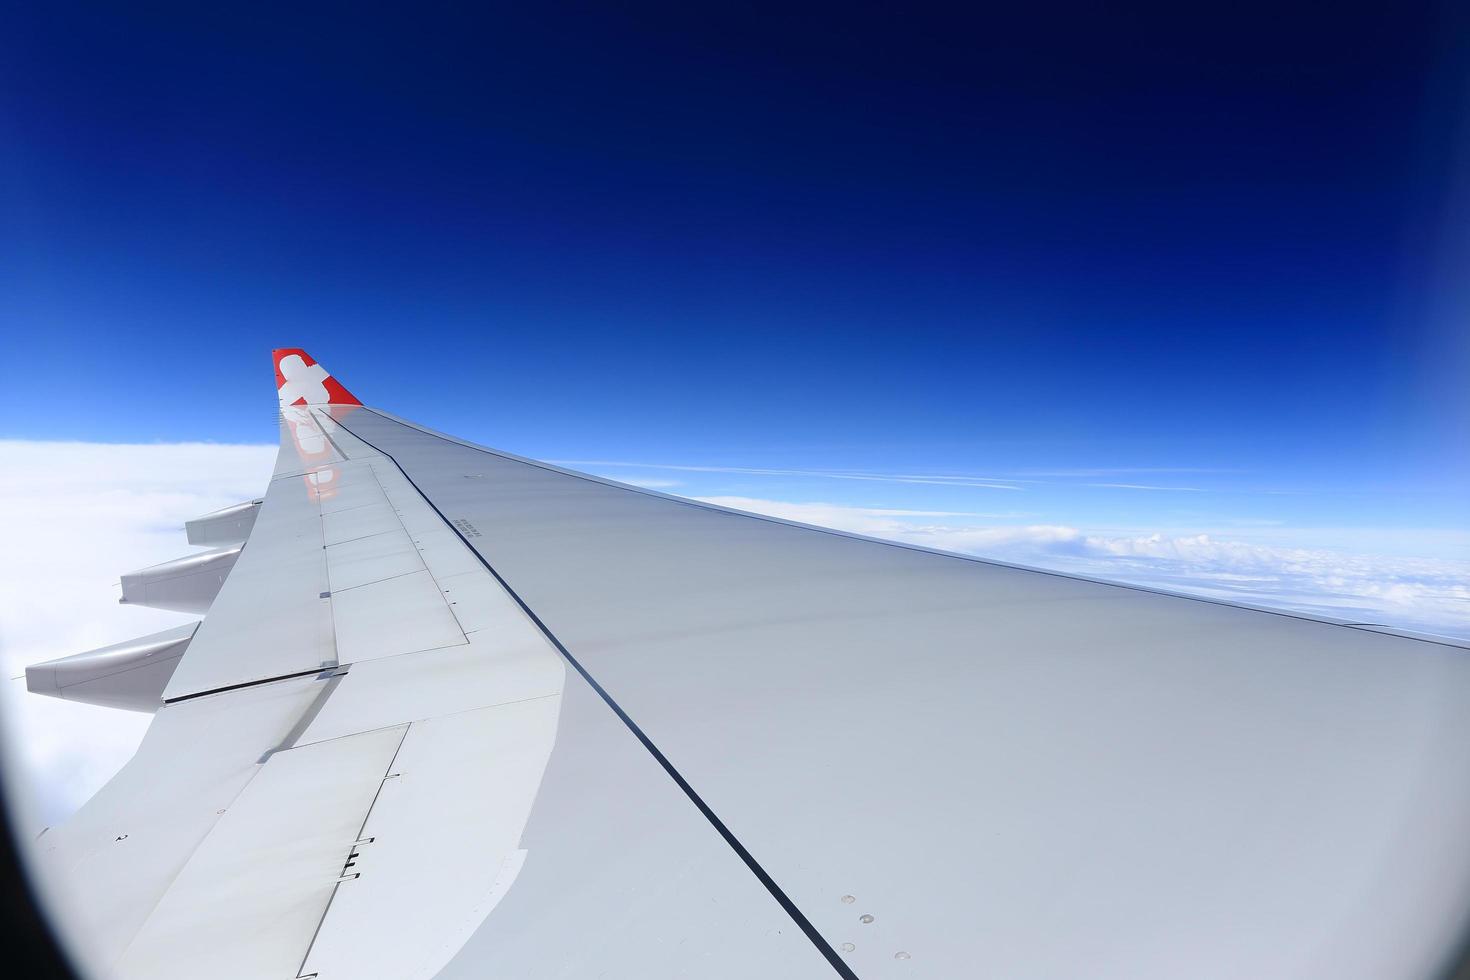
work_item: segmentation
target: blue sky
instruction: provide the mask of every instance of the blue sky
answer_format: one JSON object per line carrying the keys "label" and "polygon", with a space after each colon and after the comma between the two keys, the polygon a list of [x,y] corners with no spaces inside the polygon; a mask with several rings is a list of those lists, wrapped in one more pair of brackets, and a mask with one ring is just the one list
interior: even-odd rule
{"label": "blue sky", "polygon": [[134,443],[273,439],[268,349],[306,346],[366,401],[470,439],[695,496],[828,508],[830,520],[947,528],[1064,527],[1114,543],[1163,536],[1407,558],[1470,561],[1470,352],[1465,23],[1455,5],[1409,4],[1373,11],[1233,5],[1226,9],[936,11],[885,7],[704,9],[690,4],[599,10],[524,5],[382,14],[350,9],[98,10],[61,4],[14,12],[0,65],[0,318],[8,350],[0,386],[0,438]]}

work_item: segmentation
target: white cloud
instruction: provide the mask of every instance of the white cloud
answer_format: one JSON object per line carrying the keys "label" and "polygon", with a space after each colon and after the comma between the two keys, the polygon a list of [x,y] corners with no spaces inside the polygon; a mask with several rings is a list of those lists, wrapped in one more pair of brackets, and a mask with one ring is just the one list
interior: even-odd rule
{"label": "white cloud", "polygon": [[1099,488],[1156,491],[1185,492],[1208,492],[1204,488],[1185,486],[1163,486],[1147,484],[1117,483],[1089,483],[1084,486]]}
{"label": "white cloud", "polygon": [[706,502],[798,521],[955,552],[1251,604],[1286,608],[1336,618],[1470,638],[1470,560],[1377,553],[1358,553],[1323,547],[1294,547],[1284,540],[1285,529],[1273,527],[1271,545],[1208,533],[1178,534],[1144,531],[1086,530],[1053,524],[971,526],[922,522],[912,519],[926,514],[817,503],[799,503],[742,497],[706,497]]}
{"label": "white cloud", "polygon": [[620,482],[635,486],[651,489],[662,490],[682,486],[682,481],[650,477],[642,477],[634,476],[622,478]]}
{"label": "white cloud", "polygon": [[615,473],[627,468],[685,472],[832,479],[839,480],[1011,490],[1023,490],[1018,484],[1036,481],[979,476],[888,473],[877,473],[843,470],[815,470],[702,465],[683,465],[604,460],[551,460],[554,464],[603,474],[626,483],[639,483],[634,480],[604,472],[611,467]]}
{"label": "white cloud", "polygon": [[190,616],[117,604],[120,574],[191,552],[181,526],[188,518],[262,494],[269,480],[276,447],[206,444],[118,445],[0,440],[0,539],[5,542],[5,562],[0,567],[0,655],[7,687],[2,701],[7,738],[22,767],[34,776],[34,829],[60,821],[86,799],[131,756],[150,719],[148,715],[68,702],[27,693],[22,675],[25,665],[118,642],[191,620]]}

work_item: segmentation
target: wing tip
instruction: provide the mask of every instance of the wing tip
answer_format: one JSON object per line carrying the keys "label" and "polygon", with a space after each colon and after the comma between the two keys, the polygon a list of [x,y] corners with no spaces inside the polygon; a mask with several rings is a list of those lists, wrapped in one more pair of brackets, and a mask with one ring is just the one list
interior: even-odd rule
{"label": "wing tip", "polygon": [[303,348],[274,348],[272,355],[279,401],[282,407],[320,405],[362,405],[361,401],[349,391]]}

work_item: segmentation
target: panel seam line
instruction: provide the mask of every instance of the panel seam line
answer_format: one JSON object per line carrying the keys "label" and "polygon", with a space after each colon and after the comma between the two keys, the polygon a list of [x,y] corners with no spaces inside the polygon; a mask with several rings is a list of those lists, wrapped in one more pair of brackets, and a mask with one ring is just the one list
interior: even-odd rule
{"label": "panel seam line", "polygon": [[423,500],[456,535],[570,665],[592,688],[677,785],[840,976],[846,980],[859,980],[856,974],[806,916],[694,789],[671,762],[608,692],[576,658],[492,564],[470,542],[414,480],[392,454],[355,432],[341,420],[333,418],[336,423],[355,437],[390,460]]}

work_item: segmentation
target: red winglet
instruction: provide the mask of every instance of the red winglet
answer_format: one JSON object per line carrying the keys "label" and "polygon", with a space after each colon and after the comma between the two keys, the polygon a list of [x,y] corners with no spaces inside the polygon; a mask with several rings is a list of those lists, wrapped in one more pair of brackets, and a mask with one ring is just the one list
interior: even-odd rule
{"label": "red winglet", "polygon": [[335,379],[302,348],[273,349],[273,359],[280,403],[283,407],[305,405],[361,405],[362,403]]}

